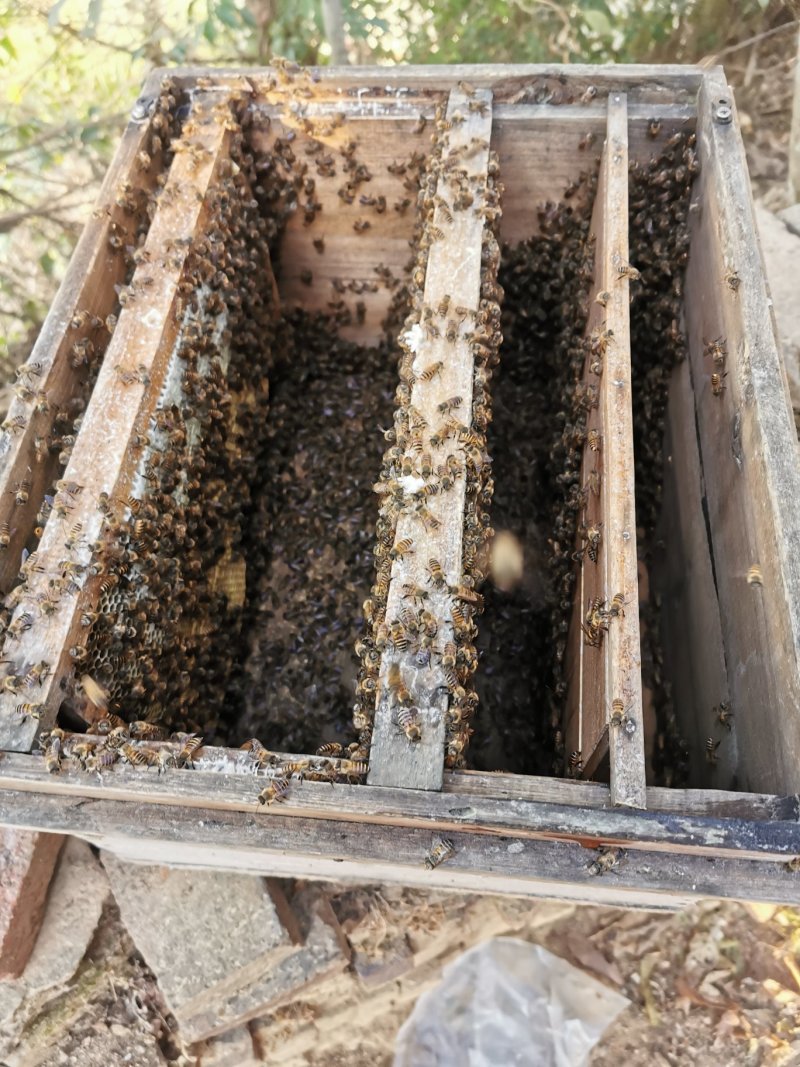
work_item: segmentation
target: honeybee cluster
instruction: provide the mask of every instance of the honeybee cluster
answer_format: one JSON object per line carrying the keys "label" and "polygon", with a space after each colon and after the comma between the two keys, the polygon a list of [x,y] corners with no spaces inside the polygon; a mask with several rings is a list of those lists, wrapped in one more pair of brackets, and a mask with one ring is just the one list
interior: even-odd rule
{"label": "honeybee cluster", "polygon": [[521,582],[505,590],[490,582],[485,585],[486,607],[478,643],[482,663],[475,682],[482,703],[470,757],[478,768],[548,775],[564,769],[561,729],[564,689],[561,668],[562,649],[573,608],[574,563],[572,557],[581,508],[580,462],[585,439],[585,404],[577,386],[583,369],[588,288],[593,269],[593,248],[588,236],[594,179],[583,179],[589,190],[582,209],[567,202],[543,204],[538,210],[539,234],[503,251],[499,277],[503,291],[501,360],[493,384],[494,419],[488,434],[496,485],[492,508],[492,525],[515,537],[524,552],[524,569]]}
{"label": "honeybee cluster", "polygon": [[85,638],[71,651],[81,668],[108,690],[112,703],[124,708],[127,717],[165,723],[207,734],[217,732],[225,700],[239,698],[236,664],[244,604],[251,497],[268,394],[267,374],[274,346],[275,317],[271,289],[262,282],[267,225],[252,191],[256,175],[240,129],[232,137],[230,160],[223,160],[206,198],[206,224],[189,249],[180,290],[183,302],[182,318],[163,389],[149,425],[142,428],[135,443],[140,459],[129,499],[97,501],[105,516],[103,536],[94,547],[91,568],[100,578],[98,610],[84,614]]}
{"label": "honeybee cluster", "polygon": [[[402,349],[393,426],[385,434],[388,444],[376,490],[381,502],[376,530],[375,583],[363,607],[366,629],[357,646],[360,662],[353,722],[365,742],[370,737],[377,699],[386,699],[394,710],[395,722],[411,743],[422,738],[419,705],[432,699],[427,676],[435,662],[447,693],[445,766],[462,766],[471,731],[470,722],[478,702],[471,678],[477,666],[475,618],[484,604],[478,588],[484,581],[486,546],[492,534],[488,510],[494,485],[485,434],[492,417],[489,386],[500,343],[499,247],[495,236],[501,191],[496,157],[490,153],[486,179],[471,179],[459,164],[473,147],[450,150],[448,132],[463,118],[438,111],[436,140],[418,197],[417,254],[411,277],[411,307],[400,341]],[[441,225],[451,225],[456,211],[477,211],[484,219],[478,308],[458,307],[446,294],[435,307],[425,305],[426,268],[430,246],[446,237]],[[400,517],[411,516],[420,541],[443,526],[432,501],[452,491],[462,477],[465,495],[461,572],[456,584],[449,584],[439,559],[431,556],[425,564],[425,583],[405,582],[397,617],[387,617],[390,583],[403,569],[404,558],[417,551],[413,536],[397,537]],[[462,413],[462,396],[448,397],[436,406],[442,423],[434,426],[412,401],[414,388],[429,389],[443,371],[441,363],[419,363],[419,338],[443,336],[452,345],[469,319],[465,337],[474,359],[471,410]],[[442,595],[444,608],[428,610],[433,591]],[[380,681],[382,656],[389,662],[384,681]]]}
{"label": "honeybee cluster", "polygon": [[[144,243],[173,154],[173,142],[179,137],[186,112],[185,101],[172,79],[163,79],[158,97],[142,104],[143,114],[148,116],[147,132],[136,162],[136,182],[125,182],[115,189],[113,202],[97,209],[94,217],[106,221],[106,253],[109,270],[122,280],[109,291],[109,303],[94,310],[77,307],[68,325],[70,379],[66,392],[56,397],[43,388],[49,369],[42,361],[30,359],[16,370],[15,400],[1,427],[3,434],[15,439],[33,422],[32,464],[14,487],[9,500],[0,501],[0,513],[11,517],[0,519],[0,551],[6,550],[19,529],[31,531],[24,542],[20,570],[2,592],[6,593],[0,613],[0,627],[12,641],[19,633],[55,612],[63,597],[71,594],[79,565],[70,555],[83,540],[80,524],[69,524],[70,505],[80,487],[63,481],[62,474],[70,458],[108,343],[115,330],[120,309],[134,300],[133,275],[142,260]],[[19,696],[18,713],[38,717],[40,709],[35,693],[52,669],[51,663],[16,667],[11,646],[5,650],[11,666],[2,682],[2,690]],[[33,593],[31,586],[41,573],[35,550],[52,513],[65,523],[65,559],[59,573],[46,576],[45,586]],[[31,608],[11,624],[12,613],[24,600],[32,600]]]}

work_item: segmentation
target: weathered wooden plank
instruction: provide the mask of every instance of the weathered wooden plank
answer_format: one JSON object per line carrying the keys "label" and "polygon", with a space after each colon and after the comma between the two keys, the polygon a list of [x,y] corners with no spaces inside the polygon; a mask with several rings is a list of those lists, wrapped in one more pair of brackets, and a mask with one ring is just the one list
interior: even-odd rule
{"label": "weathered wooden plank", "polygon": [[[694,395],[691,386],[689,362],[684,360],[674,371],[670,385],[666,425],[662,527],[658,535],[665,548],[651,571],[651,582],[661,601],[661,636],[665,660],[665,675],[671,683],[671,696],[682,737],[688,742],[691,762],[690,781],[695,785],[734,787],[736,733],[729,738],[724,725],[715,720],[714,707],[729,700],[727,676],[720,615],[705,517],[705,489],[699,457]],[[710,735],[723,740],[716,766],[709,763],[705,755],[705,739]]]}
{"label": "weathered wooden plank", "polygon": [[46,824],[59,831],[78,835],[123,856],[150,862],[241,870],[283,876],[390,882],[469,891],[588,900],[617,906],[628,903],[650,907],[679,907],[701,896],[800,904],[800,879],[778,862],[663,855],[628,849],[611,872],[599,877],[590,870],[597,853],[574,842],[524,840],[508,835],[493,837],[462,830],[449,834],[455,854],[433,870],[425,870],[424,859],[437,837],[428,829],[361,825],[356,829],[328,820],[192,809],[176,806],[151,806],[146,809],[119,801],[37,795],[32,805],[23,793],[0,792],[0,823],[28,828]]}
{"label": "weathered wooden plank", "polygon": [[[522,839],[575,840],[587,845],[610,844],[650,851],[721,857],[735,854],[744,858],[786,860],[800,853],[800,827],[795,800],[777,808],[777,817],[755,822],[734,815],[722,817],[580,806],[511,796],[501,798],[470,793],[429,793],[417,790],[321,783],[294,779],[284,802],[267,813],[293,817],[328,819],[355,827],[355,823],[427,827],[440,834],[466,827],[484,834],[511,834]],[[218,811],[260,811],[257,795],[265,783],[252,764],[247,773],[231,773],[218,762],[216,771],[172,770],[161,774],[117,764],[101,776],[87,774],[66,763],[59,775],[49,775],[40,758],[10,753],[0,765],[0,790],[25,790],[33,805],[39,793],[114,799],[127,802],[142,812],[151,805],[175,804]]]}
{"label": "weathered wooden plank", "polygon": [[[153,158],[145,171],[137,163],[138,154],[148,148],[153,130],[151,119],[129,122],[101,188],[96,207],[83,229],[63,281],[49,311],[26,365],[32,372],[19,380],[31,390],[30,398],[14,397],[6,421],[23,425],[0,434],[0,523],[8,523],[9,544],[0,553],[0,591],[8,594],[19,574],[21,551],[31,540],[36,515],[57,474],[59,450],[50,451],[56,416],[61,411],[69,411],[72,418],[80,412],[69,405],[87,378],[88,364],[73,366],[70,349],[76,342],[87,340],[98,349],[107,339],[105,320],[118,306],[115,286],[123,282],[126,271],[124,246],[134,244],[135,231],[160,168],[160,158]],[[27,501],[18,503],[16,486],[28,482]],[[137,212],[131,212],[122,203],[121,189],[128,184],[127,202],[136,204]],[[88,323],[94,317],[104,324],[93,329]],[[151,78],[144,90],[157,90],[157,84]],[[111,236],[119,243],[115,249],[109,245]],[[83,324],[72,328],[73,318]]]}
{"label": "weathered wooden plank", "polygon": [[[613,335],[605,353],[605,367],[601,382],[601,403],[604,409],[604,477],[602,487],[605,520],[604,539],[607,549],[604,559],[606,609],[612,606],[614,597],[624,597],[622,613],[612,620],[606,639],[608,660],[605,678],[605,712],[610,752],[612,802],[635,807],[645,807],[645,770],[640,648],[633,441],[632,390],[629,309],[629,295],[627,99],[622,94],[609,95],[609,118],[604,220],[608,228],[604,236],[604,272],[609,298],[606,305],[605,329]],[[616,725],[614,701],[622,701],[622,724]]]}
{"label": "weathered wooden plank", "polygon": [[[85,570],[91,559],[91,544],[100,537],[104,519],[98,504],[101,492],[114,501],[126,501],[140,447],[135,444],[135,437],[146,431],[166,373],[172,348],[179,329],[180,286],[188,255],[187,242],[194,236],[206,211],[205,196],[227,154],[231,135],[229,104],[217,96],[196,96],[183,132],[183,146],[175,157],[145,244],[145,260],[137,269],[131,286],[132,296],[121,312],[63,480],[79,488],[60,492],[38,549],[38,570],[32,572],[8,630],[4,649],[9,674],[24,675],[29,666],[45,661],[52,673],[32,693],[3,695],[0,701],[0,749],[30,750],[40,724],[31,714],[21,715],[15,710],[20,701],[38,704],[43,729],[54,722],[63,693],[61,682],[73,667],[72,647],[80,645],[80,615],[99,595],[100,577],[90,579]],[[53,588],[50,582],[67,580],[83,591],[78,595],[61,591],[56,612],[46,617],[36,600],[37,595]],[[68,551],[64,545],[67,530],[80,523],[82,541]]]}
{"label": "weathered wooden plank", "polygon": [[[514,97],[527,90],[554,105],[578,103],[586,96],[593,99],[598,93],[623,92],[642,102],[692,101],[707,71],[698,66],[683,65],[610,64],[606,65],[568,64],[468,64],[440,66],[431,64],[390,67],[327,67],[309,68],[310,75],[318,90],[340,94],[365,95],[371,90],[378,96],[406,93],[416,89],[432,92],[448,92],[461,79],[478,88],[491,89],[497,102],[513,101]],[[162,69],[159,73],[173,77],[184,88],[196,87],[199,79],[212,79],[216,84],[260,93],[271,85],[275,76],[272,69],[179,67]]]}
{"label": "weathered wooden plank", "polygon": [[[800,465],[785,373],[777,346],[754,223],[744,154],[729,89],[721,75],[711,74],[704,83],[699,102],[698,145],[701,167],[691,218],[692,239],[686,284],[687,328],[715,578],[738,748],[737,787],[786,793],[800,788],[800,514],[795,503],[800,499]],[[721,365],[705,354],[707,342],[719,338],[725,347]]]}
{"label": "weathered wooden plank", "polygon": [[[596,261],[587,329],[587,356],[582,389],[599,393],[598,404],[589,408],[582,471],[585,501],[579,538],[581,555],[575,601],[575,613],[569,639],[572,662],[566,734],[568,750],[579,753],[587,775],[591,774],[610,750],[612,800],[618,805],[645,806],[645,774],[640,665],[631,393],[628,260],[628,202],[627,101],[623,94],[610,94],[608,102],[608,126],[592,223]],[[595,607],[596,623],[588,618]]]}
{"label": "weathered wooden plank", "polygon": [[[481,92],[473,98],[485,103],[485,112],[468,110],[472,98],[460,90],[451,92],[445,118],[453,124],[445,140],[423,294],[423,320],[405,332],[405,347],[414,354],[410,405],[417,410],[427,429],[424,444],[434,470],[446,463],[450,444],[431,445],[430,436],[447,418],[450,401],[468,425],[472,408],[474,356],[467,336],[473,325],[453,310],[460,306],[477,313],[480,301],[482,244],[486,219],[479,213],[486,188],[491,128],[491,93]],[[369,784],[422,789],[441,789],[444,758],[445,716],[450,688],[439,656],[421,666],[414,651],[402,652],[394,648],[383,653],[370,758]],[[440,649],[454,639],[451,588],[461,584],[466,477],[458,477],[450,489],[431,497],[426,507],[439,523],[435,530],[410,508],[404,509],[397,521],[395,541],[411,538],[414,550],[393,562],[386,611],[387,621],[399,619],[404,608],[421,605],[438,621],[436,640]],[[398,671],[419,714],[420,739],[410,741],[396,719],[404,703],[389,683],[391,671]],[[474,195],[474,207],[464,211],[452,207],[459,193],[446,169],[450,158],[458,158],[458,167],[466,172],[464,183]],[[422,490],[431,479],[416,473],[400,480],[406,494]],[[433,380],[424,381],[423,372],[433,363],[443,364]],[[432,561],[440,564],[441,578],[431,572]],[[422,589],[419,602],[412,593]]]}

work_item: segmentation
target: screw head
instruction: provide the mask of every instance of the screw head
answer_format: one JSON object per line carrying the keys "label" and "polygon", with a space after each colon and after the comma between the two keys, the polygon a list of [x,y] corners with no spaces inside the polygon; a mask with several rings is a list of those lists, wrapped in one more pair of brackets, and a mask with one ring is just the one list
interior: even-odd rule
{"label": "screw head", "polygon": [[720,100],[715,104],[713,115],[716,122],[720,124],[731,124],[733,117],[733,110],[729,103],[725,100]]}
{"label": "screw head", "polygon": [[149,115],[153,112],[155,105],[155,98],[138,98],[131,109],[131,120],[135,122],[142,122],[147,119]]}

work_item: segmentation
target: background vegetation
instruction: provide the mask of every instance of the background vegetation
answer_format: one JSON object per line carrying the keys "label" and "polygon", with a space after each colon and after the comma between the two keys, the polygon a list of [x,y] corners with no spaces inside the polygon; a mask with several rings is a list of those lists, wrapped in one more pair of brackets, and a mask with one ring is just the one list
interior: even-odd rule
{"label": "background vegetation", "polygon": [[342,0],[86,0],[1,0],[0,15],[0,137],[0,376],[25,356],[41,324],[142,81],[152,67],[179,64],[265,64],[274,53],[308,64],[326,64],[335,56],[360,64],[479,62],[707,62],[750,38],[791,30],[797,5],[775,0]]}

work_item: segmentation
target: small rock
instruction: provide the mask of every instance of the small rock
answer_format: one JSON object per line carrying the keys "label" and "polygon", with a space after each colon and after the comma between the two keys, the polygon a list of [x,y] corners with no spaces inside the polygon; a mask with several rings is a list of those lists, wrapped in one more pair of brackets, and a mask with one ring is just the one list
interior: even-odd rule
{"label": "small rock", "polygon": [[200,1054],[199,1067],[258,1067],[262,1062],[261,1058],[255,1055],[251,1033],[246,1026],[240,1026],[210,1040],[203,1046]]}

